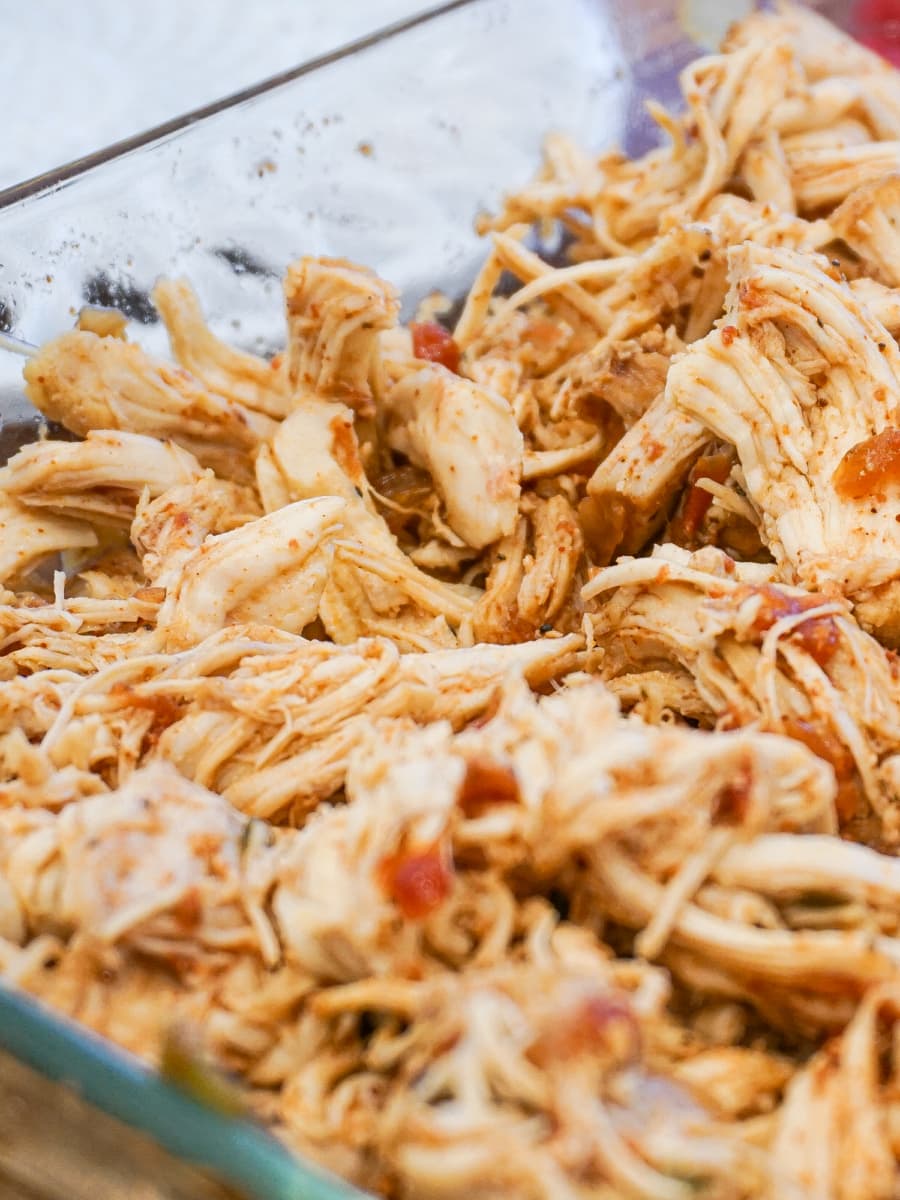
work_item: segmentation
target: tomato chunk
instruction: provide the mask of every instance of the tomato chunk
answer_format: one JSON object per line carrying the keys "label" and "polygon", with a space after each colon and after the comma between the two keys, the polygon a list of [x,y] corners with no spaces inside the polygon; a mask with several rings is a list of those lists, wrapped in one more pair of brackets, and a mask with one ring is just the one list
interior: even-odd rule
{"label": "tomato chunk", "polygon": [[[802,596],[789,595],[774,585],[767,584],[758,586],[748,586],[745,590],[745,596],[758,595],[762,599],[753,626],[754,633],[762,635],[779,620],[820,606],[828,602],[828,596],[813,594]],[[832,659],[840,644],[840,631],[832,615],[823,615],[801,622],[791,630],[790,636],[802,645],[803,649],[821,666],[825,667]]]}
{"label": "tomato chunk", "polygon": [[537,1038],[530,1049],[530,1056],[538,1065],[547,1067],[555,1063],[589,1055],[596,1055],[613,1062],[626,1063],[636,1058],[640,1050],[640,1029],[634,1013],[626,997],[610,992],[587,996],[566,1012],[561,1012],[554,1024]]}
{"label": "tomato chunk", "polygon": [[711,493],[697,485],[697,480],[705,478],[724,484],[731,470],[731,460],[728,454],[716,454],[700,457],[689,475],[690,486],[685,498],[680,518],[675,523],[675,539],[680,542],[694,539],[712,503],[713,497]]}
{"label": "tomato chunk", "polygon": [[882,432],[855,445],[845,454],[834,473],[834,488],[841,497],[852,499],[863,499],[882,494],[889,488],[896,489],[900,482],[900,429],[886,428]]}
{"label": "tomato chunk", "polygon": [[483,758],[473,758],[467,762],[465,775],[458,798],[459,806],[467,817],[479,817],[497,805],[515,804],[519,798],[518,782],[514,771],[510,766]]}
{"label": "tomato chunk", "polygon": [[382,859],[378,867],[379,881],[387,896],[397,905],[404,917],[411,920],[421,920],[432,914],[450,895],[453,885],[453,871],[438,843],[428,847],[399,851]]}
{"label": "tomato chunk", "polygon": [[444,327],[435,322],[415,322],[410,325],[413,344],[413,353],[417,358],[438,363],[455,373],[458,373],[460,358],[460,350],[452,336]]}

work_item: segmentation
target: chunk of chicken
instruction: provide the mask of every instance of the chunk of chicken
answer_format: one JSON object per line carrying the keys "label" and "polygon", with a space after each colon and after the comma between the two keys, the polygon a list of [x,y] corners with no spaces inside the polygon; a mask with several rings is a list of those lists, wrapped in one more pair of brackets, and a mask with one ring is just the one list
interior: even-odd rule
{"label": "chunk of chicken", "polygon": [[289,385],[294,392],[311,392],[345,402],[358,411],[370,411],[372,407],[370,378],[379,332],[390,329],[396,322],[399,305],[394,289],[371,271],[343,259],[305,257],[288,269],[284,285],[288,328],[287,370]]}
{"label": "chunk of chicken", "polygon": [[[285,649],[283,655],[255,659],[249,646],[247,660],[222,685],[213,685],[220,698],[197,704],[160,738],[159,753],[174,761],[185,774],[222,789],[229,802],[250,815],[269,818],[288,810],[295,822],[345,787],[349,762],[355,750],[367,744],[375,721],[393,717],[425,725],[444,720],[458,728],[489,710],[504,679],[521,677],[536,688],[563,676],[580,663],[581,638],[571,636],[507,647],[489,646],[398,655],[395,646],[380,638],[338,648],[321,642]],[[269,740],[254,739],[243,715],[248,705],[265,706],[273,721]],[[296,679],[296,693],[285,711],[283,680]],[[219,735],[218,749],[211,751],[210,731]],[[174,678],[169,693],[178,695],[180,684]]]}
{"label": "chunk of chicken", "polygon": [[891,287],[900,286],[900,230],[896,229],[900,216],[900,174],[892,174],[880,178],[852,192],[830,217],[830,223],[835,232],[860,256],[868,275]]}
{"label": "chunk of chicken", "polygon": [[593,560],[604,565],[619,553],[634,553],[641,549],[663,525],[692,466],[710,439],[709,430],[698,418],[675,407],[668,389],[650,405],[643,415],[625,434],[606,459],[598,466],[587,485],[587,495],[578,509]]}
{"label": "chunk of chicken", "polygon": [[27,398],[44,414],[82,437],[92,430],[121,430],[171,439],[196,455],[201,462],[227,478],[245,479],[249,473],[248,454],[275,428],[271,419],[209,391],[184,370],[150,358],[139,346],[116,339],[78,331],[63,335],[45,344],[24,368]]}
{"label": "chunk of chicken", "polygon": [[900,1007],[900,990],[894,981],[874,988],[863,998],[849,1025],[837,1039],[831,1041],[794,1076],[779,1114],[771,1153],[774,1163],[772,1200],[788,1200],[800,1194],[832,1195],[842,1200],[891,1200],[900,1184],[900,1158],[893,1132],[897,1118],[896,1086],[897,1072],[896,1053],[882,1049],[895,1043]]}
{"label": "chunk of chicken", "polygon": [[741,161],[741,173],[754,199],[787,213],[794,213],[796,208],[789,168],[781,138],[775,130],[770,129],[765,135],[750,142],[744,152]]}
{"label": "chunk of chicken", "polygon": [[[713,197],[704,208],[704,217],[715,222],[720,245],[724,251],[734,244],[749,241],[762,245],[808,251],[818,250],[833,238],[833,232],[828,221],[824,219],[809,220],[784,211],[773,211],[771,204],[748,200],[727,192]],[[727,256],[722,252],[722,264],[727,269]]]}
{"label": "chunk of chicken", "polygon": [[106,430],[93,430],[80,442],[46,441],[31,443],[19,451],[0,472],[0,488],[30,508],[45,507],[62,515],[117,522],[131,522],[139,496],[146,487],[151,498],[181,484],[189,484],[203,475],[203,469],[194,456],[173,441],[162,441],[145,435]]}
{"label": "chunk of chicken", "polygon": [[390,416],[389,439],[391,445],[430,473],[447,512],[449,526],[471,547],[482,549],[511,532],[517,517],[524,444],[512,409],[501,396],[460,377],[434,363],[403,379],[389,392],[387,403]]}
{"label": "chunk of chicken", "polygon": [[331,495],[345,499],[342,538],[322,600],[320,615],[330,636],[343,644],[367,635],[397,636],[407,648],[415,649],[455,643],[449,627],[457,627],[473,609],[472,590],[441,582],[422,571],[402,552],[382,517],[376,512],[359,454],[352,413],[346,406],[314,396],[304,396],[256,461],[260,491],[268,508],[294,500]]}
{"label": "chunk of chicken", "polygon": [[114,541],[111,547],[98,554],[89,554],[86,562],[78,561],[85,552],[64,555],[63,562],[69,581],[69,592],[75,596],[105,600],[127,600],[137,593],[146,591],[147,581],[137,556],[130,548],[118,547]]}
{"label": "chunk of chicken", "polygon": [[863,276],[850,281],[850,289],[875,320],[885,327],[896,340],[900,334],[900,289],[888,287],[867,276]]}
{"label": "chunk of chicken", "polygon": [[[886,447],[900,396],[900,352],[888,333],[857,300],[849,287],[829,276],[822,258],[746,244],[731,252],[732,290],[726,322],[685,354],[670,370],[666,397],[686,421],[697,422],[736,447],[749,499],[760,515],[762,535],[787,582],[798,582],[814,591],[837,590],[853,600],[861,623],[889,641],[900,639],[900,558],[900,492],[893,480],[892,461]],[[874,446],[875,467],[859,466],[856,460]]]}
{"label": "chunk of chicken", "polygon": [[798,131],[783,137],[782,146],[787,156],[804,155],[809,151],[839,152],[851,147],[872,147],[871,131],[863,119],[848,116],[831,125]]}
{"label": "chunk of chicken", "polygon": [[[77,930],[108,944],[124,942],[136,951],[174,961],[179,951],[191,958],[225,945],[250,946],[257,939],[245,913],[245,899],[237,894],[242,877],[240,840],[246,821],[221,799],[186,781],[168,764],[158,762],[134,774],[122,790],[69,803],[51,823],[39,822],[31,837],[20,838],[12,846],[4,866],[5,877],[32,929]],[[179,922],[179,906],[189,906],[191,915]]]}
{"label": "chunk of chicken", "polygon": [[339,496],[351,504],[375,512],[369,493],[369,485],[360,457],[353,411],[343,404],[316,396],[304,396],[290,417],[281,424],[261,456],[262,466],[257,468],[260,491],[270,511],[292,500],[328,495]]}
{"label": "chunk of chicken", "polygon": [[[695,461],[710,438],[698,419],[678,409],[668,388],[653,395],[641,392],[642,412],[629,411],[625,434],[595,470],[579,513],[595,560],[606,564],[618,553],[637,553],[664,524]],[[815,223],[789,216],[773,218],[763,206],[730,196],[719,196],[709,207],[710,226],[676,229],[656,241],[639,259],[649,297],[666,295],[671,288],[670,310],[674,311],[681,300],[692,306],[683,331],[686,343],[705,335],[723,311],[727,289],[727,246],[738,242],[806,249],[826,243],[833,234],[824,222]],[[668,361],[656,362],[656,372],[646,381],[666,383],[671,356],[683,343],[669,332]],[[617,352],[618,342],[608,338],[585,358],[596,363]],[[665,266],[680,251],[678,286],[666,275]],[[623,330],[633,318],[631,305],[624,291],[621,298]],[[622,285],[631,280],[631,272],[623,277]],[[559,383],[567,387],[564,370]],[[664,253],[661,243],[671,243]],[[603,294],[609,299],[614,288]]]}
{"label": "chunk of chicken", "polygon": [[900,170],[900,140],[885,142],[871,142],[856,146],[800,149],[788,153],[787,158],[792,184],[800,211],[819,212],[839,204],[861,187],[874,184],[886,175]]}
{"label": "chunk of chicken", "polygon": [[766,129],[766,123],[790,89],[793,71],[791,50],[783,40],[769,32],[750,37],[731,56],[710,55],[688,64],[679,77],[688,112],[682,120],[659,112],[659,118],[674,141],[633,162],[612,159],[605,183],[591,206],[599,241],[620,253],[671,227],[697,218],[710,197],[721,190],[740,162],[747,148]]}
{"label": "chunk of chicken", "polygon": [[720,191],[751,142],[765,124],[772,110],[786,95],[791,79],[792,53],[782,40],[761,37],[747,41],[746,45],[726,59],[714,56],[696,61],[683,70],[681,82],[687,103],[705,152],[705,161],[700,179],[693,183],[686,197],[671,216],[692,217],[712,194]]}
{"label": "chunk of chicken", "polygon": [[213,334],[206,323],[196,293],[186,280],[163,280],[157,283],[152,293],[152,299],[167,329],[173,355],[180,364],[212,392],[250,410],[278,419],[287,415],[292,405],[281,363],[274,361],[268,362],[254,355],[236,350],[224,343]]}
{"label": "chunk of chicken", "polygon": [[479,599],[473,618],[473,631],[478,641],[504,643],[526,640],[549,626],[566,627],[564,608],[570,602],[583,550],[583,538],[573,510],[563,496],[558,495],[529,505],[529,515],[520,518],[513,533],[499,542],[494,553],[483,596]]}
{"label": "chunk of chicken", "polygon": [[145,497],[138,503],[130,531],[131,541],[142,556],[142,566],[146,577],[158,586],[167,587],[177,579],[186,555],[200,547],[208,535],[228,533],[262,516],[256,495],[250,488],[208,475],[194,481],[172,487],[155,498]]}
{"label": "chunk of chicken", "polygon": [[55,515],[49,512],[36,512],[30,510],[12,495],[0,490],[0,582],[19,579],[43,560],[62,551],[92,547],[98,544],[97,535],[91,526],[83,521]]}
{"label": "chunk of chicken", "polygon": [[209,537],[181,563],[177,578],[170,582],[166,602],[159,614],[158,629],[169,651],[190,647],[225,625],[256,620],[274,625],[290,632],[298,632],[315,619],[328,575],[333,539],[341,526],[346,503],[335,496],[297,502],[230,532]]}
{"label": "chunk of chicken", "polygon": [[[721,246],[720,234],[715,224],[690,223],[677,225],[656,238],[616,281],[602,293],[603,300],[615,314],[606,335],[606,343],[600,343],[595,351],[598,355],[617,341],[636,336],[658,324],[665,325],[673,323],[680,308],[694,304],[703,293],[707,270],[704,264],[711,261],[713,253]],[[719,295],[714,303],[712,317],[718,313],[726,289],[720,284],[716,290]]]}
{"label": "chunk of chicken", "polygon": [[[812,78],[808,75],[793,85],[786,96],[774,108],[768,122],[770,129],[778,133],[782,141],[793,135],[807,136],[817,131],[831,131],[850,118],[846,115],[855,109],[861,96],[858,82],[851,76],[829,75],[824,78]],[[782,27],[781,36],[792,36],[795,58],[805,47]]]}
{"label": "chunk of chicken", "polygon": [[537,385],[541,392],[561,389],[577,412],[586,417],[598,417],[597,407],[609,406],[621,420],[626,429],[632,426],[663,391],[671,357],[684,347],[671,326],[664,330],[657,326],[636,337],[608,343],[604,341],[598,350],[589,351],[572,359],[553,376]]}

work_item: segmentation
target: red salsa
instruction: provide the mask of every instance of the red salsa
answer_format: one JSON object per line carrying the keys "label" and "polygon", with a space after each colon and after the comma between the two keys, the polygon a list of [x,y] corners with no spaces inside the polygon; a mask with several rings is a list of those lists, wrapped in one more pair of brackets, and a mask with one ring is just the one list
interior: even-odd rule
{"label": "red salsa", "polygon": [[380,884],[389,898],[397,905],[404,917],[411,920],[420,920],[426,918],[439,908],[451,893],[453,885],[453,871],[438,843],[428,847],[399,851],[382,859],[377,871]]}
{"label": "red salsa", "polygon": [[412,337],[414,357],[438,363],[453,372],[458,373],[460,358],[460,349],[450,333],[437,322],[415,322],[410,325]]}
{"label": "red salsa", "polygon": [[584,998],[565,1013],[561,1013],[551,1029],[544,1032],[531,1047],[530,1055],[540,1066],[585,1055],[598,1054],[615,1062],[627,1062],[636,1058],[640,1048],[640,1031],[636,1017],[626,997],[612,993],[599,993]]}
{"label": "red salsa", "polygon": [[[745,596],[756,595],[762,599],[753,626],[754,632],[761,635],[770,629],[777,621],[823,605],[829,601],[828,597],[820,594],[790,595],[772,584],[759,585],[745,588]],[[811,618],[796,625],[789,634],[823,668],[830,662],[838,648],[840,640],[839,629],[832,615]]]}
{"label": "red salsa", "polygon": [[465,775],[458,798],[460,808],[467,817],[478,817],[497,805],[515,804],[519,798],[518,782],[514,771],[510,766],[484,758],[475,758],[467,762]]}
{"label": "red salsa", "polygon": [[889,487],[896,488],[900,482],[900,429],[888,428],[880,433],[856,444],[844,456],[835,471],[833,478],[835,489],[839,496],[849,499],[865,499],[886,491]]}

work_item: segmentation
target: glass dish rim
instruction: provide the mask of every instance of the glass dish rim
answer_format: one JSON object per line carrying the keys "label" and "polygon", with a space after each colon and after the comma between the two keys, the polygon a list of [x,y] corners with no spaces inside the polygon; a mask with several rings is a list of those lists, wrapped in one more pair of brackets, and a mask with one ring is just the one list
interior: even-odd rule
{"label": "glass dish rim", "polygon": [[208,1172],[226,1185],[240,1187],[249,1200],[367,1200],[369,1195],[290,1150],[259,1124],[241,1116],[227,1116],[207,1107],[113,1042],[47,1006],[38,999],[0,980],[0,1048],[45,1078],[74,1090],[85,1102],[135,1130],[148,1135],[176,1159]]}
{"label": "glass dish rim", "polygon": [[459,10],[480,4],[483,0],[445,0],[439,3],[385,25],[245,87],[158,124],[0,190],[0,212],[22,201],[55,191],[97,168],[124,157],[135,151],[167,140],[204,121],[336,63]]}

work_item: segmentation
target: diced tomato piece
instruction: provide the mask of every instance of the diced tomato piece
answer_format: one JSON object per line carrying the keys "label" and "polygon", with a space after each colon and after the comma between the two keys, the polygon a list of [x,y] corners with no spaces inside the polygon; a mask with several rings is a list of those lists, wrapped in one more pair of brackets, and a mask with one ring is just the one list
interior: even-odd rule
{"label": "diced tomato piece", "polygon": [[383,859],[378,868],[378,875],[381,886],[405,917],[411,920],[422,920],[438,909],[451,893],[453,885],[453,871],[439,845],[406,851],[402,850]]}
{"label": "diced tomato piece", "polygon": [[467,817],[478,817],[498,805],[516,804],[519,798],[518,780],[511,766],[483,758],[473,758],[467,762],[465,775],[458,798],[459,806]]}
{"label": "diced tomato piece", "polygon": [[438,363],[455,373],[458,373],[460,361],[460,350],[452,336],[444,327],[434,321],[410,324],[413,344],[413,353],[417,358]]}
{"label": "diced tomato piece", "polygon": [[[746,586],[745,595],[760,595],[761,602],[753,627],[756,633],[763,634],[779,620],[820,606],[828,602],[828,596],[813,593],[803,596],[789,595],[774,585],[767,584],[758,586]],[[832,615],[823,615],[798,623],[790,634],[820,666],[825,667],[832,659],[840,644],[840,630]]]}
{"label": "diced tomato piece", "polygon": [[889,489],[896,490],[900,483],[900,429],[886,428],[882,432],[855,445],[845,454],[834,473],[834,488],[840,496],[850,499],[869,499],[882,495]]}

